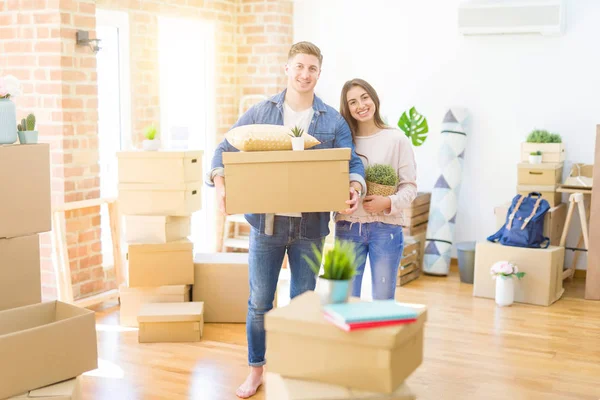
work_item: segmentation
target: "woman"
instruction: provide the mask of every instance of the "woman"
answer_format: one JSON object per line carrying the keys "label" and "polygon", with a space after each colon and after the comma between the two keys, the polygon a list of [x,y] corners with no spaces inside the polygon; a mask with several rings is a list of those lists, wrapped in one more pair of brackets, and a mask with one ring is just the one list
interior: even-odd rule
{"label": "woman", "polygon": [[340,113],[346,120],[350,127],[357,154],[361,157],[365,166],[380,164],[391,165],[397,172],[399,180],[396,193],[390,196],[368,195],[353,215],[336,214],[336,239],[354,241],[358,255],[362,262],[353,281],[353,296],[360,296],[362,281],[367,255],[370,261],[372,277],[372,291],[373,299],[394,299],[398,269],[402,256],[404,241],[402,228],[403,218],[402,208],[408,208],[417,195],[416,178],[416,166],[411,142],[401,130],[386,126],[380,115],[380,103],[378,95],[371,85],[362,79],[354,79],[345,83],[341,92]]}

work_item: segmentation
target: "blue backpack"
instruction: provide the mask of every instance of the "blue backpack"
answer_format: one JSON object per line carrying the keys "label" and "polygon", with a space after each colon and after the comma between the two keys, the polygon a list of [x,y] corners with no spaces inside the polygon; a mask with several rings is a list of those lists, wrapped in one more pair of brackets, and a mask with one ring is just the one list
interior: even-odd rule
{"label": "blue backpack", "polygon": [[547,248],[551,240],[543,235],[544,222],[544,218],[550,207],[548,201],[542,198],[540,193],[536,192],[531,192],[527,197],[520,195],[515,196],[508,211],[506,222],[495,234],[488,237],[487,240],[491,242],[498,242],[503,245],[520,247],[537,248]]}

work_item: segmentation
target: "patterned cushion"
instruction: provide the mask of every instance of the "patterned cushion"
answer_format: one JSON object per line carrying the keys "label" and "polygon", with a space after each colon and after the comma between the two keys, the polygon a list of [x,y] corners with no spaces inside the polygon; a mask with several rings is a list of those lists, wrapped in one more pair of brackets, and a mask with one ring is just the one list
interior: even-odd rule
{"label": "patterned cushion", "polygon": [[[240,126],[233,129],[226,133],[225,137],[230,144],[240,151],[273,151],[292,150],[292,145],[290,133],[290,129],[284,126],[267,124],[254,124],[252,125]],[[304,133],[304,145],[305,149],[309,149],[321,143],[308,133]]]}

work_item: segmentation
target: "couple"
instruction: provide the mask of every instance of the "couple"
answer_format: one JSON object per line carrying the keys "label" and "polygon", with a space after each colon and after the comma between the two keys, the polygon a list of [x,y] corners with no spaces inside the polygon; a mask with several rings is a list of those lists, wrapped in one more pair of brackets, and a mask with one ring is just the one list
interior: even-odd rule
{"label": "couple", "polygon": [[[234,127],[252,124],[268,124],[290,126],[299,126],[322,143],[320,148],[343,147],[351,148],[350,173],[348,209],[336,214],[336,239],[354,241],[358,255],[369,256],[372,273],[373,298],[378,299],[394,299],[397,273],[403,249],[402,208],[408,207],[416,196],[416,168],[411,143],[400,130],[386,126],[381,117],[377,93],[367,82],[357,79],[346,82],[342,90],[339,113],[316,96],[314,90],[320,75],[323,57],[318,47],[308,42],[299,42],[291,47],[285,69],[288,87],[281,93],[252,107],[242,115]],[[325,237],[329,234],[330,213],[304,213],[279,215],[251,214],[245,216],[251,226],[249,257],[249,274],[250,296],[248,303],[247,332],[250,374],[236,392],[238,397],[248,398],[254,395],[262,382],[266,347],[263,315],[272,309],[281,266],[287,250],[291,274],[290,297],[293,298],[307,291],[316,289],[316,276],[304,259],[303,254],[312,255],[313,243],[322,251]],[[365,164],[387,164],[396,168],[400,182],[396,194],[389,196],[366,196]],[[216,187],[221,212],[225,213],[225,187],[222,152],[237,151],[225,138],[216,149],[207,181],[209,185]],[[360,296],[362,279],[366,257],[353,281],[353,296]]]}

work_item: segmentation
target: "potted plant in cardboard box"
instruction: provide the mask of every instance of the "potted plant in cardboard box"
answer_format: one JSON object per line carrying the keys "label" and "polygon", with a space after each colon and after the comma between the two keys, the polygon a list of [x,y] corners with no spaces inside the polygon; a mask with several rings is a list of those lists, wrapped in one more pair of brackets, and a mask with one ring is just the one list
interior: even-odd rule
{"label": "potted plant in cardboard box", "polygon": [[18,135],[20,144],[34,144],[38,142],[38,131],[35,131],[36,119],[34,114],[29,114],[26,118],[22,119],[20,124],[17,127]]}
{"label": "potted plant in cardboard box", "polygon": [[313,245],[314,259],[304,254],[304,258],[312,269],[315,275],[319,275],[321,268],[321,261],[323,266],[323,274],[319,276],[316,292],[320,295],[322,305],[347,302],[351,292],[353,278],[356,273],[356,269],[360,262],[356,254],[355,247],[353,243],[349,241],[341,241],[337,240],[334,245],[325,255]]}
{"label": "potted plant in cardboard box", "polygon": [[397,190],[398,181],[399,179],[396,171],[391,165],[377,164],[369,166],[365,169],[365,174],[367,186],[367,195],[372,195],[389,196],[395,194]]}
{"label": "potted plant in cardboard box", "polygon": [[562,143],[562,139],[560,135],[555,133],[551,133],[546,130],[534,129],[536,130],[531,131],[527,137],[525,142],[521,144],[522,154],[521,162],[526,162],[528,157],[531,153],[540,151],[542,154],[542,162],[560,162],[564,160],[564,144]]}
{"label": "potted plant in cardboard box", "polygon": [[532,152],[530,153],[529,158],[529,162],[532,164],[541,164],[542,162],[542,152],[538,150],[539,151]]}
{"label": "potted plant in cardboard box", "polygon": [[18,79],[11,75],[8,75],[0,78],[0,144],[12,144],[16,142],[17,136],[16,107],[11,98],[21,95],[21,85]]}
{"label": "potted plant in cardboard box", "polygon": [[519,272],[518,267],[514,264],[507,261],[499,261],[492,265],[490,272],[492,276],[496,281],[495,301],[498,306],[510,306],[514,301],[514,277],[520,279],[526,274],[523,272]]}
{"label": "potted plant in cardboard box", "polygon": [[160,140],[156,138],[157,132],[157,128],[153,125],[145,129],[144,135],[146,139],[142,144],[143,150],[148,151],[155,151],[159,150],[160,146]]}
{"label": "potted plant in cardboard box", "polygon": [[304,149],[304,138],[303,133],[304,133],[303,129],[302,129],[297,126],[293,127],[295,128],[292,128],[290,133],[288,134],[291,136],[292,146],[292,150],[297,151],[303,151]]}

